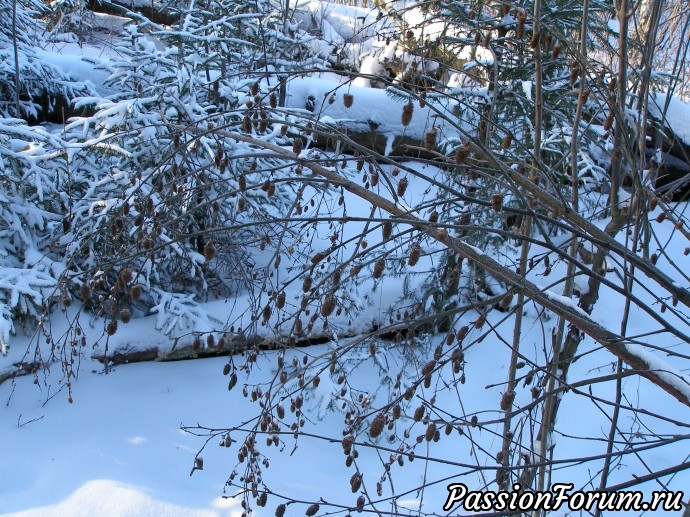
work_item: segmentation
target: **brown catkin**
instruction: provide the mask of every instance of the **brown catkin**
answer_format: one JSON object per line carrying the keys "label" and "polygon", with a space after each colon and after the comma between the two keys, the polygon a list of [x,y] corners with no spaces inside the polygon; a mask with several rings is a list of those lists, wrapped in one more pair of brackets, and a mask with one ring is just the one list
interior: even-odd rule
{"label": "brown catkin", "polygon": [[501,146],[504,150],[508,150],[509,149],[513,139],[513,135],[509,133],[504,137],[502,141]]}
{"label": "brown catkin", "polygon": [[427,427],[425,434],[425,438],[427,442],[429,442],[433,440],[436,434],[437,430],[435,423],[431,422]]}
{"label": "brown catkin", "polygon": [[609,131],[612,128],[614,120],[614,116],[613,113],[610,113],[605,120],[603,126],[605,131]]}
{"label": "brown catkin", "polygon": [[400,180],[397,187],[397,195],[400,197],[404,196],[409,183],[407,177],[404,177],[400,179]]}
{"label": "brown catkin", "polygon": [[377,279],[381,277],[385,268],[385,259],[381,258],[379,258],[375,263],[373,271],[373,276],[376,280]]}
{"label": "brown catkin", "polygon": [[139,284],[133,285],[130,291],[130,298],[134,301],[136,301],[140,299],[142,292],[142,286]]}
{"label": "brown catkin", "polygon": [[533,36],[530,43],[530,47],[535,50],[539,44],[540,40],[540,33],[538,32],[534,32]]}
{"label": "brown catkin", "polygon": [[524,30],[526,19],[526,14],[524,11],[520,11],[518,15],[518,21],[516,31],[516,37],[519,39],[523,38],[524,34]]}
{"label": "brown catkin", "polygon": [[204,247],[204,257],[207,262],[209,262],[214,258],[216,253],[216,249],[212,241],[208,241]]}
{"label": "brown catkin", "polygon": [[421,246],[418,244],[414,244],[410,250],[410,254],[408,260],[408,265],[410,266],[414,266],[418,263],[421,253]]}
{"label": "brown catkin", "polygon": [[108,335],[110,336],[114,335],[117,332],[118,326],[117,320],[112,319],[108,323],[106,329]]}
{"label": "brown catkin", "polygon": [[556,60],[559,56],[562,49],[562,47],[560,44],[556,44],[553,48],[552,51],[551,56],[553,60]]}
{"label": "brown catkin", "polygon": [[510,390],[503,394],[501,401],[500,406],[503,411],[507,411],[510,409],[515,398],[515,391]]}
{"label": "brown catkin", "polygon": [[469,332],[469,327],[467,326],[463,326],[458,330],[456,334],[457,340],[461,342]]}
{"label": "brown catkin", "polygon": [[286,297],[286,293],[282,290],[278,295],[276,299],[276,307],[279,309],[283,309],[285,305]]}
{"label": "brown catkin", "polygon": [[238,179],[238,187],[240,192],[245,192],[247,188],[247,183],[246,178],[244,175],[240,175]]}
{"label": "brown catkin", "polygon": [[424,108],[426,107],[426,99],[427,95],[425,91],[423,91],[420,93],[419,100],[419,107],[423,109]]}
{"label": "brown catkin", "polygon": [[495,193],[492,197],[492,208],[494,212],[500,212],[502,208],[504,199],[504,195],[501,193]]}
{"label": "brown catkin", "polygon": [[294,138],[292,143],[293,151],[294,155],[299,155],[302,151],[303,147],[303,143],[301,138]]}
{"label": "brown catkin", "polygon": [[464,144],[458,148],[455,152],[454,159],[456,164],[459,165],[463,163],[469,156],[471,152],[470,145]]}
{"label": "brown catkin", "polygon": [[370,437],[375,438],[379,436],[382,432],[384,428],[385,424],[385,417],[379,413],[374,419],[371,424],[369,431]]}
{"label": "brown catkin", "polygon": [[324,318],[330,316],[333,312],[336,306],[336,301],[335,297],[331,294],[327,294],[324,298],[322,302],[321,309],[321,314]]}
{"label": "brown catkin", "polygon": [[133,279],[133,274],[131,269],[129,268],[125,268],[121,270],[119,277],[122,283],[126,284],[130,283]]}
{"label": "brown catkin", "polygon": [[123,308],[120,312],[120,318],[124,324],[128,323],[131,319],[131,313],[130,309],[126,308]]}
{"label": "brown catkin", "polygon": [[313,280],[311,276],[305,276],[303,280],[302,290],[306,293],[309,292],[312,286]]}
{"label": "brown catkin", "polygon": [[412,119],[414,108],[413,102],[409,102],[403,106],[401,118],[401,122],[404,127],[407,127],[410,123]]}
{"label": "brown catkin", "polygon": [[424,416],[425,411],[425,407],[423,405],[419,405],[421,406],[417,407],[413,415],[413,420],[417,422],[422,420]]}
{"label": "brown catkin", "polygon": [[426,150],[431,151],[435,148],[436,144],[437,136],[437,130],[434,127],[425,134],[424,141],[424,146]]}
{"label": "brown catkin", "polygon": [[382,228],[382,234],[383,240],[388,240],[391,236],[393,227],[391,221],[387,221],[383,223]]}
{"label": "brown catkin", "polygon": [[343,95],[343,103],[346,108],[350,108],[353,104],[354,98],[352,94],[348,93],[347,93]]}
{"label": "brown catkin", "polygon": [[351,489],[352,493],[356,493],[359,489],[361,486],[362,482],[362,478],[360,474],[356,472],[352,476],[350,480]]}
{"label": "brown catkin", "polygon": [[243,120],[242,128],[245,133],[251,133],[252,129],[251,118],[250,120],[249,116],[245,116]]}
{"label": "brown catkin", "polygon": [[83,301],[87,301],[91,298],[92,292],[91,288],[90,287],[87,283],[83,283],[80,288],[80,297]]}
{"label": "brown catkin", "polygon": [[311,517],[315,515],[319,510],[320,506],[318,503],[313,503],[315,504],[310,505],[305,512],[306,517]]}

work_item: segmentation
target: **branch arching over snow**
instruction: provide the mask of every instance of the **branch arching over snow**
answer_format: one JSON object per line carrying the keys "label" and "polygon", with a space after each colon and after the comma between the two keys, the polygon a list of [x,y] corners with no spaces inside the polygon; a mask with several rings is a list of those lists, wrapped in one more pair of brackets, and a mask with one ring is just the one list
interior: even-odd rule
{"label": "branch arching over snow", "polygon": [[[569,299],[544,289],[497,262],[477,248],[449,235],[445,230],[432,227],[428,222],[419,218],[400,205],[382,197],[322,165],[305,160],[302,164],[316,175],[337,184],[346,190],[418,229],[462,256],[477,263],[492,275],[514,287],[515,291],[519,292],[535,302],[557,314],[592,338],[638,373],[674,397],[682,403],[690,407],[690,383],[669,373],[674,369],[660,366],[663,361],[640,352],[639,348],[626,344],[624,338],[608,330],[598,323]],[[254,145],[271,151],[282,157],[294,159],[300,161],[299,157],[287,149],[266,141],[238,133],[224,130],[214,129],[215,133],[219,136]],[[674,291],[683,291],[683,296],[678,297],[679,301],[690,303],[690,293],[669,281]],[[665,284],[663,275],[660,271],[657,281]],[[527,187],[534,187],[527,178],[519,178],[524,179]],[[614,241],[604,234],[607,242]],[[518,180],[521,187],[523,182]]]}

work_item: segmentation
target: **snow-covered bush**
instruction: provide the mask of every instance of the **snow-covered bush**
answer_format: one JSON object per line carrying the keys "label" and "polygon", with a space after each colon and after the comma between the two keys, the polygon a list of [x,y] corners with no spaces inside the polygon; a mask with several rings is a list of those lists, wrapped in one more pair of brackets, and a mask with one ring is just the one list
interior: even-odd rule
{"label": "snow-covered bush", "polygon": [[37,0],[18,0],[12,3],[12,8],[4,7],[0,12],[0,117],[38,117],[44,106],[51,110],[58,98],[69,101],[79,96],[91,93],[90,87],[85,83],[72,80],[64,71],[54,64],[43,58],[41,51],[44,29],[42,22],[37,16],[46,8]]}

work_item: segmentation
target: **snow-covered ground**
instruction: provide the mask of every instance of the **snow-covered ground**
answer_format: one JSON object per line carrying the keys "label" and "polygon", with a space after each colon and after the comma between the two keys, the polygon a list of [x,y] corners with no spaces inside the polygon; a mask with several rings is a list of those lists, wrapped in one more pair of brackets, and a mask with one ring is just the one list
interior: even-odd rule
{"label": "snow-covered ground", "polygon": [[[78,379],[72,385],[74,403],[68,405],[66,389],[56,393],[63,374],[56,363],[47,375],[21,377],[0,385],[0,445],[3,460],[0,464],[0,511],[3,515],[34,516],[135,516],[139,515],[238,516],[242,513],[239,499],[225,498],[236,493],[224,484],[237,462],[237,443],[228,449],[219,446],[219,437],[210,439],[183,431],[180,426],[220,429],[237,426],[256,417],[258,408],[240,393],[242,384],[269,383],[275,374],[276,352],[265,352],[248,375],[240,371],[238,387],[229,392],[223,370],[227,358],[117,365],[104,375],[102,364],[85,356],[80,363]],[[353,505],[354,498],[347,486],[352,469],[345,469],[340,441],[343,415],[337,408],[322,411],[339,387],[326,379],[307,401],[305,432],[334,438],[329,440],[281,437],[284,449],[265,448],[271,464],[263,472],[264,481],[277,493],[303,501],[323,501]],[[496,423],[476,428],[467,425],[465,435],[452,435],[417,449],[415,454],[441,458],[448,463],[416,461],[392,470],[400,507],[441,514],[448,482],[479,483],[478,474],[468,474],[472,465],[494,466],[478,449],[495,450],[498,440]],[[466,350],[466,382],[451,389],[439,389],[436,405],[464,420],[477,413],[481,422],[496,417],[486,410],[498,409],[510,348],[498,336],[510,334],[513,320],[494,310],[487,321],[496,331]],[[678,436],[678,441],[635,454],[622,455],[615,463],[608,483],[612,485],[689,460],[684,429],[659,419],[635,418],[631,412],[623,411],[618,430],[633,443],[655,442],[646,425],[653,425],[656,436]],[[558,458],[580,458],[601,453],[608,432],[610,408],[592,403],[585,391],[565,394],[559,416],[555,453]],[[687,423],[688,409],[641,378],[633,376],[623,380],[627,403]],[[582,345],[584,356],[571,367],[570,382],[610,374],[615,361],[610,354],[587,339]],[[529,305],[521,349],[526,356],[537,356],[556,318],[541,315]],[[165,338],[153,328],[155,316],[125,325],[116,336],[119,343],[164,345]],[[552,482],[574,482],[577,488],[589,488],[602,462],[598,460],[555,467]],[[367,350],[350,352],[355,365],[348,375],[349,384],[376,390],[381,371],[370,361],[360,360],[369,355]],[[604,289],[594,318],[613,329],[623,312],[619,297]],[[402,346],[382,342],[377,355],[394,372],[408,367]],[[365,479],[374,480],[383,473],[381,463],[374,453],[363,452],[357,464]],[[328,357],[334,343],[290,351],[286,356]],[[654,326],[643,314],[633,314],[628,333],[642,335]],[[686,471],[663,478],[671,489],[682,490],[690,486],[690,473]],[[612,381],[592,384],[592,395],[612,401],[615,387]],[[281,497],[271,495],[267,507],[254,509],[257,516],[271,516]],[[20,338],[13,342],[10,359],[20,357],[27,340]],[[650,481],[637,487],[647,495],[662,487]],[[203,468],[190,475],[196,455],[202,448]],[[662,238],[672,236],[673,225],[663,224],[657,233]],[[302,515],[307,505],[288,506],[290,515]],[[529,401],[529,388],[519,391],[516,404]],[[374,394],[373,405],[386,402],[385,389]],[[431,485],[421,493],[415,490],[424,480]],[[652,336],[649,344],[675,348],[674,343],[655,343]],[[395,299],[395,290],[388,292],[388,301]],[[670,265],[660,260],[660,266],[670,271]]]}

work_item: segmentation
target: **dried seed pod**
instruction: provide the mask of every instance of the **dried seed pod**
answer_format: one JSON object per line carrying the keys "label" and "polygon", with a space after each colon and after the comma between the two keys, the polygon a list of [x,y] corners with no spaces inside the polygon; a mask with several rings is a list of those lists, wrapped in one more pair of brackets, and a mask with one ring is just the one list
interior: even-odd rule
{"label": "dried seed pod", "polygon": [[504,138],[502,141],[501,146],[504,150],[508,150],[509,149],[513,139],[513,135],[509,132]]}
{"label": "dried seed pod", "polygon": [[382,228],[382,237],[384,241],[387,240],[391,237],[392,231],[392,223],[389,221],[387,221],[383,223]]}
{"label": "dried seed pod", "polygon": [[362,265],[355,265],[351,267],[349,271],[350,276],[355,276],[361,271],[362,267]]}
{"label": "dried seed pod", "polygon": [[353,95],[349,93],[347,93],[343,95],[343,103],[346,109],[352,107],[354,99]]}
{"label": "dried seed pod", "polygon": [[484,314],[480,314],[480,316],[476,319],[474,324],[475,328],[479,329],[483,327],[483,326],[486,322],[486,317]]}
{"label": "dried seed pod", "polygon": [[139,284],[133,285],[130,291],[130,298],[134,301],[136,301],[140,299],[142,292],[142,286]]}
{"label": "dried seed pod", "polygon": [[356,493],[359,489],[360,488],[362,483],[362,479],[361,475],[357,472],[355,472],[352,476],[350,480],[351,489],[353,493]]}
{"label": "dried seed pod", "polygon": [[552,60],[556,60],[559,56],[562,49],[562,47],[560,43],[558,43],[553,47],[551,55]]}
{"label": "dried seed pod", "polygon": [[108,323],[106,327],[107,334],[110,336],[114,335],[117,332],[118,326],[117,320],[113,319],[108,322]]}
{"label": "dried seed pod", "polygon": [[432,373],[435,368],[437,364],[435,360],[431,360],[422,367],[421,373],[424,375],[428,375]]}
{"label": "dried seed pod", "polygon": [[660,212],[656,218],[656,222],[660,223],[664,221],[666,219],[666,215],[665,212]]}
{"label": "dried seed pod", "polygon": [[356,507],[357,511],[361,513],[363,511],[366,500],[364,496],[360,495],[357,500],[356,505]]}
{"label": "dried seed pod", "polygon": [[418,244],[414,244],[411,249],[410,254],[408,260],[408,265],[410,266],[414,266],[418,263],[421,253],[421,246]]}
{"label": "dried seed pod", "polygon": [[510,409],[515,398],[515,391],[511,390],[504,393],[501,400],[500,406],[502,411],[507,411]]}
{"label": "dried seed pod", "polygon": [[413,420],[417,422],[422,420],[424,416],[425,411],[425,407],[423,405],[419,405],[421,406],[417,407],[413,415]]}
{"label": "dried seed pod", "polygon": [[320,312],[323,317],[327,317],[332,314],[336,306],[336,301],[335,297],[331,294],[327,294],[323,299]]}
{"label": "dried seed pod", "polygon": [[322,260],[328,256],[328,252],[324,251],[323,251],[316,253],[311,259],[312,264],[315,265],[322,261]]}
{"label": "dried seed pod", "polygon": [[83,283],[80,288],[80,297],[84,302],[89,301],[92,295],[92,291],[90,287],[87,283]]}
{"label": "dried seed pod", "polygon": [[311,517],[315,515],[319,510],[320,506],[318,503],[313,503],[315,504],[310,505],[305,512],[306,517]]}
{"label": "dried seed pod", "polygon": [[369,432],[370,437],[375,438],[379,436],[382,432],[384,428],[385,424],[385,418],[383,414],[379,413],[374,419],[371,424]]}
{"label": "dried seed pod", "polygon": [[275,93],[271,93],[270,97],[269,98],[269,104],[272,109],[276,109],[277,107],[278,101],[277,97]]}
{"label": "dried seed pod", "polygon": [[611,112],[606,118],[604,122],[603,127],[605,131],[608,131],[612,128],[614,120],[614,116]]}
{"label": "dried seed pod", "polygon": [[482,46],[485,48],[489,48],[489,46],[491,42],[492,37],[490,32],[487,32],[482,39]]}
{"label": "dried seed pod", "polygon": [[404,127],[407,127],[410,123],[412,119],[414,108],[413,102],[409,102],[403,106],[401,118],[401,122]]}
{"label": "dried seed pod", "polygon": [[296,156],[297,155],[301,154],[303,147],[303,143],[301,138],[294,138],[292,144],[293,152]]}
{"label": "dried seed pod", "polygon": [[436,144],[437,134],[437,130],[434,127],[425,134],[424,141],[424,146],[426,150],[431,151],[435,148]]}
{"label": "dried seed pod", "polygon": [[328,99],[328,103],[331,104],[333,104],[335,101],[335,94],[331,94]]}
{"label": "dried seed pod", "polygon": [[510,306],[512,302],[513,298],[513,294],[511,293],[506,293],[501,300],[500,304],[500,308],[504,310],[508,309]]}
{"label": "dried seed pod", "polygon": [[658,198],[656,196],[652,196],[649,200],[649,211],[654,211],[657,206],[658,202]]}
{"label": "dried seed pod", "polygon": [[522,10],[518,13],[517,20],[516,36],[519,40],[520,39],[524,37],[524,31],[526,19],[526,13]]}
{"label": "dried seed pod", "polygon": [[212,241],[208,241],[210,242],[207,242],[203,249],[204,253],[204,257],[207,262],[209,262],[215,257],[216,251],[215,247]]}
{"label": "dried seed pod", "polygon": [[437,432],[437,428],[435,424],[435,423],[432,422],[428,424],[425,434],[425,438],[427,442],[429,442],[433,440]]}
{"label": "dried seed pod", "polygon": [[409,183],[407,177],[404,177],[400,179],[400,180],[397,187],[397,194],[399,197],[403,197],[405,193]]}
{"label": "dried seed pod", "polygon": [[471,149],[469,145],[464,144],[458,148],[455,152],[454,159],[456,164],[460,165],[468,158],[471,153]]}
{"label": "dried seed pod", "polygon": [[657,265],[656,264],[658,260],[658,255],[655,253],[653,253],[650,257],[650,261],[653,265]]}
{"label": "dried seed pod", "polygon": [[495,193],[492,197],[492,207],[493,211],[498,212],[500,212],[502,208],[504,199],[504,195],[501,193]]}
{"label": "dried seed pod", "polygon": [[252,125],[251,120],[249,116],[245,116],[243,120],[242,129],[245,133],[251,133],[252,131]]}
{"label": "dried seed pod", "polygon": [[378,185],[379,180],[379,176],[378,171],[375,170],[371,173],[370,178],[370,183],[372,187],[374,187]]}
{"label": "dried seed pod", "polygon": [[126,308],[122,308],[120,312],[120,319],[121,319],[123,323],[127,324],[131,319],[131,313],[130,309]]}
{"label": "dried seed pod", "polygon": [[288,130],[288,126],[285,124],[283,124],[282,123],[280,132],[283,137],[287,135]]}
{"label": "dried seed pod", "polygon": [[540,32],[536,31],[533,35],[530,44],[530,46],[533,50],[537,48],[539,44],[540,40]]}
{"label": "dried seed pod", "polygon": [[584,104],[587,102],[590,92],[590,91],[586,89],[580,94],[579,99],[580,104]]}
{"label": "dried seed pod", "polygon": [[276,299],[276,307],[279,309],[283,309],[285,305],[286,297],[286,293],[282,290],[278,295]]}
{"label": "dried seed pod", "polygon": [[375,263],[373,271],[373,278],[377,279],[381,277],[384,271],[385,267],[385,259],[383,258],[379,258]]}
{"label": "dried seed pod", "polygon": [[459,328],[461,329],[457,332],[456,336],[458,339],[458,341],[462,341],[470,330],[468,326],[466,325],[465,325]]}

